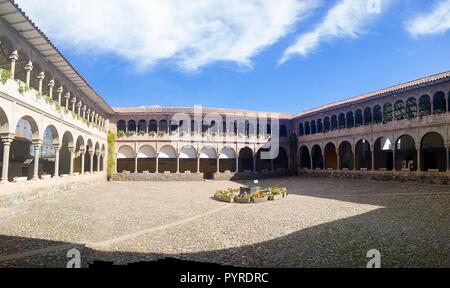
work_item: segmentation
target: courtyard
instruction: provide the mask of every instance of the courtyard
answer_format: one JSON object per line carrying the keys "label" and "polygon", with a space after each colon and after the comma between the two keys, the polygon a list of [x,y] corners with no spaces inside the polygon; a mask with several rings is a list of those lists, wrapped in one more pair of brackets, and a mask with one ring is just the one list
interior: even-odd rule
{"label": "courtyard", "polygon": [[292,177],[260,181],[261,186],[283,186],[288,188],[290,195],[283,200],[251,205],[222,203],[212,199],[215,190],[236,187],[249,183],[225,181],[187,182],[115,182],[98,184],[68,193],[40,199],[10,208],[0,210],[0,267],[66,267],[68,250],[75,248],[81,252],[82,265],[86,266],[94,260],[109,261],[120,264],[171,258],[245,267],[365,267],[368,261],[367,252],[377,248],[381,253],[382,267],[450,267],[450,190],[448,186],[393,182],[374,182],[367,180],[346,180]]}

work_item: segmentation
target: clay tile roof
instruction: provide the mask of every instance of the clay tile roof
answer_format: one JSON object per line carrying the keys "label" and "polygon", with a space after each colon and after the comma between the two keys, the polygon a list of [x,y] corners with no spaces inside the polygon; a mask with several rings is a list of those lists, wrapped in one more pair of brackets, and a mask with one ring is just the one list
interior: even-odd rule
{"label": "clay tile roof", "polygon": [[397,85],[381,89],[368,93],[355,97],[321,106],[313,109],[307,110],[295,116],[295,118],[305,117],[315,113],[322,112],[331,109],[367,100],[374,98],[378,98],[391,95],[397,93],[405,91],[411,89],[418,88],[437,82],[442,82],[450,80],[450,71],[440,73],[404,83]]}
{"label": "clay tile roof", "polygon": [[[168,114],[183,113],[194,114],[194,108],[174,107],[139,107],[137,108],[113,108],[114,112],[120,115],[157,114]],[[260,112],[247,110],[233,109],[212,108],[208,108],[202,107],[203,114],[213,113],[222,114],[254,114],[258,115],[275,113],[273,112]],[[278,113],[280,118],[285,119],[291,119],[295,115],[286,113]]]}

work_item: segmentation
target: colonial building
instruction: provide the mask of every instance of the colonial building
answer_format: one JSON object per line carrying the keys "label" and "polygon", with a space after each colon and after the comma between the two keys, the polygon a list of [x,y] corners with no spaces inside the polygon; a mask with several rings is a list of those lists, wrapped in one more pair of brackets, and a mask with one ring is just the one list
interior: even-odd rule
{"label": "colonial building", "polygon": [[333,173],[376,174],[392,176],[449,177],[450,119],[449,109],[450,71],[391,87],[294,115],[223,109],[201,108],[160,108],[156,107],[121,109],[113,109],[91,87],[52,43],[12,1],[1,1],[0,6],[0,162],[2,191],[11,190],[17,185],[50,187],[60,185],[106,180],[107,154],[109,149],[107,137],[109,131],[117,135],[115,146],[111,152],[113,179],[128,180],[166,180],[231,179],[245,177],[279,176],[294,168],[313,173]]}

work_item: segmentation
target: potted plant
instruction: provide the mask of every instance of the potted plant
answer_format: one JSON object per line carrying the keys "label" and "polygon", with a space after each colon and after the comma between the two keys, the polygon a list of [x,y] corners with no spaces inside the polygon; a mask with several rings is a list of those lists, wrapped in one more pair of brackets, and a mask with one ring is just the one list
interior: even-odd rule
{"label": "potted plant", "polygon": [[234,201],[237,203],[251,203],[252,195],[250,194],[241,194],[237,196],[236,196]]}
{"label": "potted plant", "polygon": [[237,193],[235,189],[230,189],[226,190],[219,190],[215,193],[214,198],[215,199],[219,201],[231,203],[233,203]]}
{"label": "potted plant", "polygon": [[262,192],[258,192],[251,195],[251,201],[254,203],[258,203],[267,202],[268,200],[268,194],[266,192],[260,191]]}
{"label": "potted plant", "polygon": [[282,189],[276,188],[272,188],[274,189],[270,189],[270,193],[269,200],[272,201],[278,200],[283,198],[284,197],[284,193],[283,193]]}

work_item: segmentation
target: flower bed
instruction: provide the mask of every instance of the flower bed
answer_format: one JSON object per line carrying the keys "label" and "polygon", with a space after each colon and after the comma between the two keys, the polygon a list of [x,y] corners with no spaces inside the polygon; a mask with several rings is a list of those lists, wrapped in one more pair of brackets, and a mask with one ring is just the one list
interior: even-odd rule
{"label": "flower bed", "polygon": [[231,203],[235,202],[236,203],[260,203],[282,199],[287,196],[288,193],[286,188],[274,187],[265,188],[253,193],[244,193],[239,189],[234,189],[220,190],[215,193],[214,198],[219,201]]}

